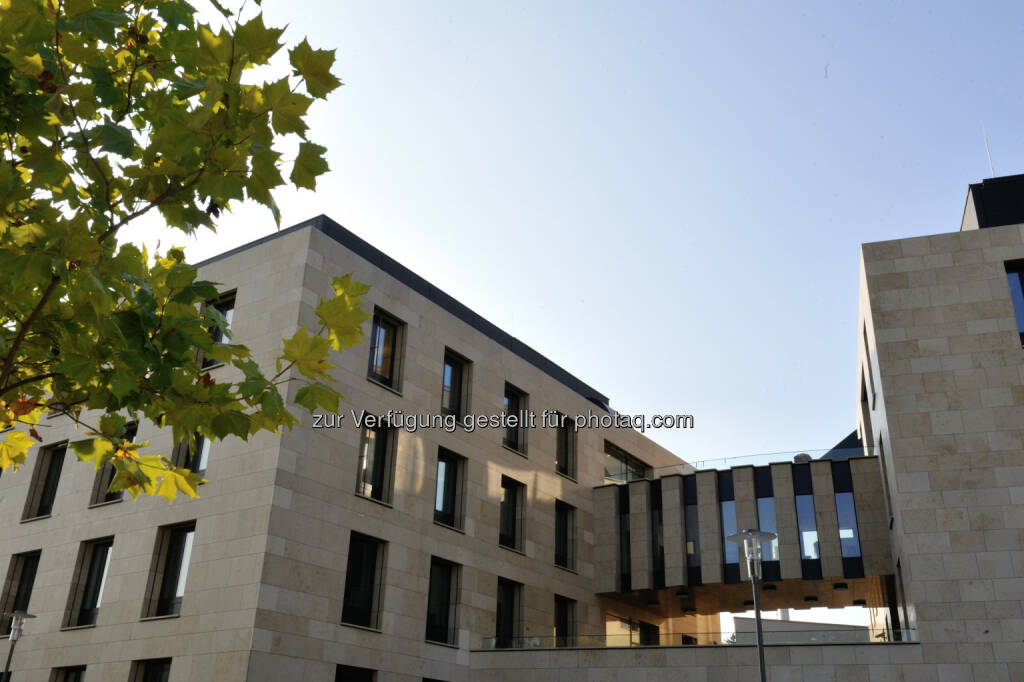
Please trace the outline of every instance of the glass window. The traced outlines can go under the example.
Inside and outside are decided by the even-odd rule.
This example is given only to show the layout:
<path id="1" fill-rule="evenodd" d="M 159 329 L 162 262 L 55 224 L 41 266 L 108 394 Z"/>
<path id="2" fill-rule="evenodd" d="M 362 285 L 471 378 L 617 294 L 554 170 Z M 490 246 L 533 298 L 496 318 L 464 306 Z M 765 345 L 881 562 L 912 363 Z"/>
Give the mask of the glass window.
<path id="1" fill-rule="evenodd" d="M 368 373 L 369 377 L 392 388 L 396 388 L 396 351 L 400 326 L 397 321 L 378 311 L 374 314 L 370 339 L 370 357 Z"/>
<path id="2" fill-rule="evenodd" d="M 392 440 L 394 436 L 394 430 L 386 427 L 365 427 L 363 433 L 358 465 L 357 494 L 380 501 L 390 502 L 390 481 Z"/>
<path id="3" fill-rule="evenodd" d="M 336 668 L 335 682 L 375 682 L 376 676 L 374 670 L 338 664 Z"/>
<path id="4" fill-rule="evenodd" d="M 461 504 L 460 502 L 464 463 L 464 459 L 440 447 L 438 454 L 437 475 L 435 497 L 434 520 L 439 523 L 456 528 L 461 528 L 462 524 Z"/>
<path id="5" fill-rule="evenodd" d="M 819 559 L 817 531 L 813 495 L 809 494 L 796 495 L 796 503 L 798 526 L 798 530 L 800 538 L 801 555 L 803 559 Z"/>
<path id="6" fill-rule="evenodd" d="M 605 445 L 605 465 L 604 478 L 609 481 L 620 482 L 626 482 L 652 478 L 652 468 L 637 458 L 606 440 Z"/>
<path id="7" fill-rule="evenodd" d="M 556 499 L 555 508 L 555 564 L 565 568 L 575 568 L 575 554 L 574 550 L 575 538 L 575 507 Z"/>
<path id="8" fill-rule="evenodd" d="M 83 682 L 85 679 L 86 666 L 73 666 L 53 669 L 53 682 Z"/>
<path id="9" fill-rule="evenodd" d="M 842 492 L 835 494 L 842 558 L 861 557 L 861 552 L 854 500 L 852 492 Z"/>
<path id="10" fill-rule="evenodd" d="M 442 413 L 462 417 L 465 413 L 464 398 L 466 394 L 465 385 L 468 372 L 468 361 L 455 353 L 446 349 L 444 358 L 442 392 Z"/>
<path id="11" fill-rule="evenodd" d="M 527 407 L 527 395 L 507 382 L 505 385 L 503 411 L 507 415 L 514 415 L 517 419 L 515 425 L 507 424 L 503 438 L 503 445 L 521 453 L 525 453 L 525 432 L 524 423 Z"/>
<path id="12" fill-rule="evenodd" d="M 108 462 L 97 472 L 95 480 L 90 504 L 99 504 L 121 500 L 123 496 L 123 490 L 110 492 L 109 488 L 115 476 L 116 471 L 112 463 Z M 123 439 L 129 442 L 134 442 L 137 434 L 137 423 L 133 422 L 127 425 Z"/>
<path id="13" fill-rule="evenodd" d="M 554 631 L 556 647 L 570 647 L 576 645 L 576 601 L 556 594 L 554 598 L 555 614 L 555 620 Z"/>
<path id="14" fill-rule="evenodd" d="M 701 564 L 700 555 L 700 547 L 698 509 L 696 489 L 696 475 L 688 475 L 683 477 L 684 507 L 684 526 L 686 545 L 687 568 L 699 569 Z"/>
<path id="15" fill-rule="evenodd" d="M 508 548 L 521 549 L 521 532 L 520 534 L 522 512 L 521 508 L 525 489 L 524 485 L 510 478 L 503 476 L 501 480 L 502 494 L 499 518 L 500 523 L 499 532 L 499 544 Z"/>
<path id="16" fill-rule="evenodd" d="M 1007 277 L 1011 298 L 1014 310 L 1021 343 L 1024 344 L 1024 262 L 1020 261 L 1006 263 Z"/>
<path id="17" fill-rule="evenodd" d="M 763 497 L 757 499 L 757 508 L 759 525 L 759 529 L 766 532 L 777 533 L 777 528 L 774 497 Z M 762 561 L 776 561 L 780 560 L 778 537 L 768 542 L 762 543 Z"/>
<path id="18" fill-rule="evenodd" d="M 0 629 L 0 635 L 6 635 L 10 633 L 12 623 L 10 617 L 6 615 L 16 611 L 28 611 L 30 600 L 39 563 L 41 551 L 33 552 L 12 555 L 3 601 L 0 605 L 0 616 L 3 620 Z"/>
<path id="19" fill-rule="evenodd" d="M 377 627 L 377 620 L 384 545 L 383 541 L 352 531 L 350 538 L 341 622 L 366 627 Z"/>
<path id="20" fill-rule="evenodd" d="M 726 539 L 737 532 L 737 524 L 735 504 L 734 499 L 720 502 L 722 523 L 724 564 L 739 564 L 739 544 Z"/>
<path id="21" fill-rule="evenodd" d="M 51 514 L 55 500 L 66 451 L 66 442 L 42 448 L 37 456 L 37 461 L 23 518 L 27 519 L 47 516 Z"/>
<path id="22" fill-rule="evenodd" d="M 77 626 L 92 625 L 97 622 L 98 612 L 101 605 L 106 576 L 107 576 L 113 540 L 108 539 L 85 543 L 83 550 L 83 568 L 85 572 L 85 582 L 81 585 L 80 602 L 77 615 L 72 624 Z"/>
<path id="23" fill-rule="evenodd" d="M 230 331 L 235 305 L 235 293 L 230 293 L 215 301 L 207 302 L 206 307 L 206 312 L 214 311 L 223 318 L 223 324 L 219 323 L 211 329 L 211 338 L 214 343 L 226 343 L 230 338 Z M 221 361 L 208 357 L 204 357 L 201 364 L 204 369 L 212 366 L 221 364 Z"/>
<path id="24" fill-rule="evenodd" d="M 559 412 L 556 416 L 558 420 L 556 430 L 556 472 L 575 479 L 577 474 L 576 465 L 576 447 L 575 422 Z"/>
<path id="25" fill-rule="evenodd" d="M 211 448 L 211 440 L 197 434 L 195 438 L 195 446 L 194 450 L 190 450 L 186 467 L 195 473 L 201 476 L 205 475 L 209 460 Z"/>
<path id="26" fill-rule="evenodd" d="M 167 658 L 163 659 L 154 659 L 134 662 L 133 682 L 168 682 L 170 675 L 171 663 L 171 659 Z"/>
<path id="27" fill-rule="evenodd" d="M 497 592 L 495 648 L 510 648 L 518 646 L 518 641 L 521 622 L 520 612 L 521 584 L 504 578 L 499 577 Z"/>
<path id="28" fill-rule="evenodd" d="M 160 563 L 162 575 L 156 609 L 155 616 L 179 614 L 186 584 L 194 536 L 195 524 L 189 524 L 161 529 L 161 551 L 162 559 Z"/>
<path id="29" fill-rule="evenodd" d="M 456 645 L 457 621 L 455 614 L 457 598 L 456 591 L 456 565 L 452 563 L 432 556 L 429 581 L 426 640 Z"/>

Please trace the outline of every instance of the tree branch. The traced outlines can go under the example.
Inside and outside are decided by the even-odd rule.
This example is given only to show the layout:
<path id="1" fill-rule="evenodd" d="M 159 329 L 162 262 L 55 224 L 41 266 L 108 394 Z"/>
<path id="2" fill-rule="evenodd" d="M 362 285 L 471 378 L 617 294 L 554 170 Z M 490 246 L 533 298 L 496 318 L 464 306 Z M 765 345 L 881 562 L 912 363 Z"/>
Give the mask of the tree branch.
<path id="1" fill-rule="evenodd" d="M 13 368 L 15 357 L 17 352 L 29 330 L 52 295 L 61 279 L 58 275 L 52 275 L 51 280 L 34 309 L 22 324 L 5 358 L 3 366 L 0 372 L 0 389 L 4 388 Z"/>

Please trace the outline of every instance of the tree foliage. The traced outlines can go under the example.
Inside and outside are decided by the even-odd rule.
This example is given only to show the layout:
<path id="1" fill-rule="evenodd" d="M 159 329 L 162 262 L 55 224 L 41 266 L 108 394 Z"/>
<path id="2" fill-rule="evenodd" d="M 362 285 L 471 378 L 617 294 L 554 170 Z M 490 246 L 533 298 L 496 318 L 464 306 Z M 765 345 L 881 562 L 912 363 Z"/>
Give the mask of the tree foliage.
<path id="1" fill-rule="evenodd" d="M 266 206 L 280 225 L 280 213 L 271 192 L 285 183 L 281 147 L 290 136 L 299 140 L 289 179 L 293 186 L 315 189 L 317 177 L 328 171 L 324 148 L 306 139 L 308 108 L 342 84 L 332 73 L 334 51 L 314 49 L 304 40 L 288 51 L 290 72 L 267 80 L 252 77 L 275 69 L 283 30 L 265 26 L 261 12 L 245 18 L 212 0 L 223 27 L 216 29 L 197 20 L 195 8 L 183 0 L 0 0 L 0 427 L 0 469 L 17 469 L 39 436 L 41 415 L 56 412 L 76 421 L 84 437 L 69 444 L 79 458 L 99 468 L 111 461 L 117 470 L 110 489 L 175 498 L 179 491 L 194 497 L 200 477 L 125 437 L 128 422 L 142 418 L 172 430 L 175 442 L 250 436 L 295 424 L 281 391 L 288 380 L 303 382 L 294 400 L 306 408 L 336 409 L 339 394 L 330 384 L 328 354 L 361 341 L 362 297 L 368 288 L 345 277 L 334 281 L 335 297 L 320 302 L 318 330 L 299 329 L 284 345 L 273 376 L 262 370 L 244 346 L 216 340 L 226 321 L 208 302 L 219 294 L 214 283 L 201 281 L 177 247 L 157 255 L 116 239 L 119 230 L 152 210 L 186 234 L 208 227 L 236 201 L 251 200 Z M 237 381 L 202 368 L 197 355 L 236 367 Z"/>

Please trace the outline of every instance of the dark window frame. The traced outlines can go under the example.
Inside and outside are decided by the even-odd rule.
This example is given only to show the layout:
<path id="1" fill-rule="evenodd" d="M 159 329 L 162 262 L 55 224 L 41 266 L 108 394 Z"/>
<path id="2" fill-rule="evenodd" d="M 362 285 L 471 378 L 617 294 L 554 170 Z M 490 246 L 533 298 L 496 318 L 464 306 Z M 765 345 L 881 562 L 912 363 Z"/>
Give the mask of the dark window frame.
<path id="1" fill-rule="evenodd" d="M 555 541 L 554 564 L 558 567 L 574 571 L 576 570 L 576 544 L 577 532 L 576 525 L 577 511 L 576 507 L 556 498 L 555 503 Z"/>
<path id="2" fill-rule="evenodd" d="M 51 672 L 51 682 L 84 682 L 87 666 L 83 665 L 65 666 L 53 668 Z"/>
<path id="3" fill-rule="evenodd" d="M 64 619 L 64 627 L 80 627 L 96 625 L 100 608 L 102 604 L 101 597 L 105 587 L 105 583 L 109 576 L 109 568 L 114 540 L 113 536 L 83 542 L 80 546 L 73 580 Z"/>
<path id="4" fill-rule="evenodd" d="M 522 552 L 524 545 L 523 530 L 525 513 L 526 491 L 526 485 L 510 477 L 502 475 L 501 480 L 502 497 L 499 506 L 499 545 L 505 548 Z"/>
<path id="5" fill-rule="evenodd" d="M 437 464 L 435 471 L 435 491 L 433 519 L 435 523 L 451 528 L 462 530 L 464 526 L 464 515 L 466 469 L 468 465 L 467 459 L 443 447 L 438 447 Z M 441 469 L 442 462 L 445 466 L 444 489 L 440 489 L 442 484 Z M 438 509 L 438 502 L 441 502 L 442 509 Z"/>
<path id="6" fill-rule="evenodd" d="M 384 578 L 387 541 L 352 530 L 350 535 L 342 603 L 341 624 L 379 630 L 381 606 L 383 599 Z M 368 566 L 357 562 L 369 554 L 373 554 L 372 565 Z"/>
<path id="7" fill-rule="evenodd" d="M 132 661 L 131 682 L 165 682 L 169 679 L 172 662 L 172 658 L 159 658 L 138 660 Z"/>
<path id="8" fill-rule="evenodd" d="M 112 492 L 108 490 L 115 476 L 116 470 L 112 462 L 106 462 L 96 473 L 90 500 L 90 507 L 103 505 L 122 501 L 124 492 L 123 490 Z M 134 442 L 137 436 L 138 422 L 131 422 L 126 425 L 123 440 L 130 442 Z"/>
<path id="9" fill-rule="evenodd" d="M 578 441 L 575 426 L 575 420 L 560 412 L 556 412 L 557 423 L 555 432 L 556 444 L 556 454 L 555 458 L 556 472 L 575 481 L 578 475 L 577 455 Z"/>
<path id="10" fill-rule="evenodd" d="M 555 593 L 554 598 L 554 642 L 556 648 L 577 647 L 577 601 Z"/>
<path id="11" fill-rule="evenodd" d="M 41 549 L 11 555 L 10 561 L 2 597 L 0 601 L 0 636 L 5 636 L 10 633 L 12 621 L 10 617 L 2 615 L 20 610 L 28 611 L 41 558 Z"/>
<path id="12" fill-rule="evenodd" d="M 461 421 L 469 412 L 471 379 L 472 375 L 472 362 L 464 356 L 448 347 L 445 347 L 442 369 L 441 414 L 453 416 Z M 448 367 L 452 367 L 451 374 L 453 378 L 450 387 L 448 383 Z"/>
<path id="13" fill-rule="evenodd" d="M 605 481 L 611 481 L 617 483 L 628 483 L 635 480 L 651 480 L 653 476 L 653 468 L 630 453 L 606 439 L 604 443 L 604 469 L 603 476 Z M 621 464 L 621 473 L 615 472 L 610 472 L 608 465 L 609 458 Z"/>
<path id="14" fill-rule="evenodd" d="M 1011 299 L 1013 307 L 1021 345 L 1024 346 L 1024 259 L 1004 262 Z"/>
<path id="15" fill-rule="evenodd" d="M 205 476 L 209 466 L 212 454 L 213 440 L 194 432 L 193 437 L 195 444 L 194 448 L 188 440 L 183 440 L 176 445 L 171 458 L 175 466 L 187 469 L 200 476 Z"/>
<path id="16" fill-rule="evenodd" d="M 502 445 L 507 448 L 523 456 L 527 456 L 528 439 L 526 423 L 529 406 L 529 394 L 507 381 L 505 383 L 502 413 L 506 415 L 515 414 L 518 418 L 516 426 L 507 425 L 502 436 Z"/>
<path id="17" fill-rule="evenodd" d="M 184 581 L 186 586 L 194 548 L 197 525 L 194 521 L 158 527 L 146 598 L 142 618 L 168 617 L 180 615 L 184 594 L 177 595 L 178 584 Z"/>
<path id="18" fill-rule="evenodd" d="M 225 318 L 226 324 L 226 329 L 218 325 L 210 329 L 211 342 L 215 344 L 222 343 L 230 339 L 236 305 L 237 290 L 230 290 L 219 295 L 215 298 L 207 301 L 203 305 L 203 313 L 212 308 Z M 200 350 L 197 358 L 202 370 L 206 370 L 218 367 L 225 364 L 221 361 L 206 357 L 204 352 Z"/>
<path id="19" fill-rule="evenodd" d="M 367 378 L 371 381 L 391 389 L 397 392 L 401 390 L 402 364 L 406 324 L 398 318 L 386 312 L 379 307 L 375 307 L 372 319 L 367 368 Z M 375 362 L 381 339 L 379 331 L 388 327 L 392 327 L 392 335 L 390 351 L 387 360 L 379 364 Z M 386 375 L 377 370 L 386 366 Z"/>
<path id="20" fill-rule="evenodd" d="M 375 682 L 377 678 L 377 671 L 371 669 L 341 664 L 336 664 L 335 682 Z"/>
<path id="21" fill-rule="evenodd" d="M 40 448 L 36 456 L 36 463 L 25 504 L 22 520 L 30 520 L 51 517 L 55 505 L 64 462 L 67 452 L 68 441 L 62 441 L 57 443 L 46 445 Z"/>
<path id="22" fill-rule="evenodd" d="M 432 556 L 428 581 L 428 597 L 425 638 L 426 641 L 454 646 L 458 645 L 458 628 L 460 576 L 460 565 L 439 557 Z"/>
<path id="23" fill-rule="evenodd" d="M 397 428 L 384 425 L 377 427 L 363 426 L 358 454 L 356 478 L 356 495 L 387 504 L 392 503 L 397 434 Z M 373 433 L 374 444 L 370 474 L 370 482 L 366 481 L 367 465 L 367 447 L 370 437 Z"/>
<path id="24" fill-rule="evenodd" d="M 498 576 L 497 581 L 495 628 L 495 648 L 518 648 L 522 635 L 522 622 L 523 584 L 515 581 Z"/>

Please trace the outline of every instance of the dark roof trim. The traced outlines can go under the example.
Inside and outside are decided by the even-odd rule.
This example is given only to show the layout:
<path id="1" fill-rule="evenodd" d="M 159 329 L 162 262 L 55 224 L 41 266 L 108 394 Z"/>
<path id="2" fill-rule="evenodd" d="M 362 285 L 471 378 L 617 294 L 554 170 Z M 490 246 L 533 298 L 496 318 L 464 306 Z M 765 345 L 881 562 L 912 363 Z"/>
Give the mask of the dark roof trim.
<path id="1" fill-rule="evenodd" d="M 1016 224 L 1024 222 L 1024 174 L 984 179 L 981 183 L 969 184 L 969 194 L 973 195 L 976 218 L 980 229 Z"/>
<path id="2" fill-rule="evenodd" d="M 604 410 L 611 412 L 608 398 L 535 350 L 496 326 L 457 300 L 325 215 L 321 215 L 195 264 L 197 266 L 204 266 L 307 227 L 316 229 L 462 321 Z"/>

